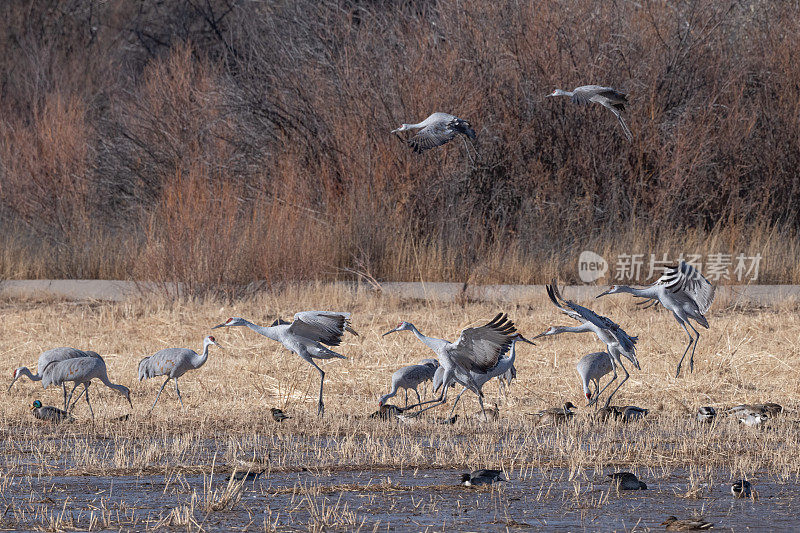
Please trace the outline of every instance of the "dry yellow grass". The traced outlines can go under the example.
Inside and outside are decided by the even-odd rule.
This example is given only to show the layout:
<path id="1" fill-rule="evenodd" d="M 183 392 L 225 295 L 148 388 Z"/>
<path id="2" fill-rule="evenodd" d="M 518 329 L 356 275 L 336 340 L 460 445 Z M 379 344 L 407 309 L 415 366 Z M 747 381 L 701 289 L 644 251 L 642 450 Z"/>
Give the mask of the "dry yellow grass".
<path id="1" fill-rule="evenodd" d="M 63 345 L 90 348 L 105 356 L 111 380 L 131 387 L 134 410 L 128 422 L 110 421 L 129 410 L 122 398 L 98 384 L 93 387 L 94 426 L 81 399 L 76 408 L 77 423 L 55 427 L 35 421 L 27 409 L 34 398 L 59 406 L 61 392 L 24 380 L 4 395 L 0 408 L 5 423 L 0 439 L 4 452 L 0 496 L 22 476 L 87 475 L 164 476 L 165 487 L 179 495 L 179 505 L 145 520 L 151 526 L 184 525 L 191 530 L 222 502 L 235 505 L 242 487 L 206 485 L 190 488 L 182 477 L 266 469 L 266 477 L 304 470 L 313 472 L 502 467 L 521 483 L 544 479 L 535 498 L 571 501 L 579 508 L 602 508 L 610 496 L 593 488 L 609 469 L 626 468 L 650 480 L 689 475 L 679 498 L 702 499 L 706 481 L 724 482 L 735 476 L 766 476 L 780 483 L 800 477 L 800 426 L 794 418 L 800 397 L 796 378 L 800 365 L 800 319 L 795 309 L 712 309 L 696 356 L 694 375 L 672 377 L 686 337 L 668 313 L 635 309 L 629 299 L 611 297 L 591 303 L 595 309 L 616 319 L 628 332 L 639 335 L 640 372 L 635 371 L 614 402 L 652 409 L 646 420 L 631 424 L 594 422 L 583 408 L 572 423 L 557 427 L 536 427 L 525 413 L 568 400 L 584 405 L 574 364 L 581 355 L 601 348 L 593 335 L 566 335 L 518 346 L 518 377 L 507 396 L 498 400 L 502 414 L 498 422 L 480 423 L 468 419 L 478 408 L 474 394 L 464 394 L 456 426 L 437 425 L 433 418 L 445 415 L 445 407 L 410 425 L 369 419 L 395 368 L 430 356 L 426 348 L 408 332 L 380 337 L 402 319 L 415 323 L 424 333 L 453 340 L 462 328 L 484 322 L 501 309 L 508 312 L 523 333 L 531 337 L 552 324 L 570 324 L 544 297 L 512 305 L 467 302 L 463 305 L 399 300 L 334 287 L 294 288 L 233 304 L 212 301 L 173 303 L 152 300 L 126 303 L 4 302 L 0 336 L 4 341 L 0 364 L 9 377 L 17 365 L 34 366 L 41 350 Z M 181 410 L 171 385 L 166 388 L 152 416 L 146 415 L 162 380 L 136 381 L 139 358 L 165 347 L 200 347 L 203 336 L 229 316 L 242 316 L 262 325 L 304 309 L 351 310 L 358 337 L 348 336 L 339 350 L 349 358 L 324 364 L 326 415 L 321 421 L 316 415 L 317 373 L 297 356 L 244 327 L 213 331 L 224 352 L 213 347 L 207 365 L 180 380 L 186 408 Z M 295 497 L 309 529 L 329 525 L 355 529 L 363 518 L 335 498 L 351 490 L 368 495 L 410 489 L 383 483 L 288 486 L 270 493 Z M 784 404 L 787 413 L 761 429 L 744 428 L 724 417 L 713 425 L 698 425 L 693 418 L 697 406 L 772 401 Z M 52 504 L 15 516 L 13 524 L 55 529 L 99 525 L 137 528 L 141 517 L 127 521 L 104 510 L 94 517 L 77 518 Z M 279 406 L 294 418 L 277 425 L 268 411 Z M 264 529 L 282 525 L 286 515 L 273 508 Z M 489 405 L 499 395 L 495 382 L 484 387 Z M 550 492 L 567 479 L 574 484 L 574 493 Z"/>

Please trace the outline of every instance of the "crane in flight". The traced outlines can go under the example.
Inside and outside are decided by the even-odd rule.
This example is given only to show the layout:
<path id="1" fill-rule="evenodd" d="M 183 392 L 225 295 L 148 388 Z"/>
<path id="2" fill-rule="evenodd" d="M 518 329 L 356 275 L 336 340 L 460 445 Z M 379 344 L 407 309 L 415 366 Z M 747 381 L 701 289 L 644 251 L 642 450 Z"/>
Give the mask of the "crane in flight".
<path id="1" fill-rule="evenodd" d="M 13 378 L 8 390 L 9 392 L 16 381 L 22 376 L 26 376 L 32 381 L 41 381 L 45 370 L 51 363 L 59 362 L 74 358 L 85 357 L 100 358 L 99 354 L 93 351 L 86 351 L 68 347 L 60 347 L 45 351 L 39 356 L 38 363 L 37 374 L 33 375 L 27 367 L 19 367 L 13 371 Z M 67 399 L 66 384 L 62 384 L 64 399 L 64 410 L 67 410 Z M 43 384 L 44 388 L 48 386 Z"/>
<path id="2" fill-rule="evenodd" d="M 469 122 L 447 113 L 435 112 L 418 124 L 403 124 L 398 128 L 390 132 L 394 133 L 414 129 L 420 129 L 418 133 L 410 138 L 407 142 L 415 153 L 421 153 L 432 148 L 446 144 L 454 138 L 458 133 L 474 139 L 476 135 Z"/>
<path id="3" fill-rule="evenodd" d="M 614 285 L 596 297 L 618 293 L 628 293 L 643 300 L 639 301 L 645 308 L 660 304 L 673 314 L 674 318 L 683 328 L 689 337 L 689 342 L 678 364 L 676 372 L 676 379 L 679 375 L 681 367 L 690 347 L 692 351 L 689 362 L 690 372 L 693 372 L 693 359 L 700 334 L 691 323 L 690 318 L 708 330 L 709 324 L 705 315 L 713 302 L 715 294 L 715 287 L 691 265 L 682 260 L 677 266 L 666 269 L 663 275 L 651 285 L 639 288 L 622 285 Z M 696 338 L 687 330 L 687 325 L 695 333 Z"/>
<path id="4" fill-rule="evenodd" d="M 337 346 L 341 344 L 342 337 L 346 331 L 358 335 L 349 325 L 350 313 L 321 311 L 306 311 L 295 314 L 294 319 L 290 324 L 284 323 L 279 319 L 275 325 L 268 327 L 258 325 L 239 317 L 231 317 L 227 321 L 212 328 L 245 326 L 266 337 L 279 342 L 287 349 L 295 353 L 315 368 L 321 374 L 318 407 L 318 413 L 321 417 L 324 413 L 323 390 L 325 372 L 313 361 L 317 359 L 324 360 L 335 358 L 346 359 L 346 357 L 328 348 L 328 346 Z"/>
<path id="5" fill-rule="evenodd" d="M 609 319 L 573 302 L 562 298 L 554 280 L 552 284 L 547 286 L 547 293 L 554 305 L 567 315 L 582 323 L 578 326 L 573 327 L 561 326 L 553 326 L 543 333 L 537 335 L 534 339 L 545 336 L 550 336 L 568 332 L 580 333 L 592 332 L 605 344 L 613 366 L 613 377 L 587 406 L 594 405 L 600 396 L 617 378 L 617 369 L 621 368 L 625 375 L 622 380 L 607 398 L 605 406 L 608 407 L 612 398 L 619 388 L 627 381 L 629 374 L 621 361 L 621 357 L 628 359 L 638 371 L 640 366 L 635 353 L 635 345 L 638 337 L 631 337 L 618 325 Z"/>
<path id="6" fill-rule="evenodd" d="M 503 370 L 495 375 L 505 373 L 513 362 L 503 356 L 511 347 L 517 336 L 516 328 L 506 314 L 498 313 L 491 321 L 482 326 L 464 329 L 456 342 L 425 336 L 413 324 L 404 321 L 382 336 L 401 331 L 412 331 L 418 339 L 431 349 L 436 354 L 440 364 L 441 380 L 444 386 L 439 398 L 408 407 L 411 408 L 430 403 L 434 404 L 408 416 L 415 416 L 424 411 L 446 403 L 450 383 L 454 381 L 477 394 L 482 411 L 484 411 L 482 386 L 485 381 L 480 382 L 483 377 L 498 369 L 498 362 Z"/>
<path id="7" fill-rule="evenodd" d="M 156 397 L 150 410 L 152 412 L 164 388 L 170 379 L 174 380 L 176 392 L 182 407 L 184 407 L 178 385 L 178 378 L 184 375 L 187 371 L 199 369 L 206 363 L 209 353 L 209 346 L 213 344 L 220 348 L 213 336 L 205 336 L 201 355 L 193 350 L 186 348 L 169 348 L 160 350 L 153 355 L 142 359 L 138 366 L 138 376 L 140 381 L 158 376 L 167 376 Z"/>
<path id="8" fill-rule="evenodd" d="M 628 141 L 632 141 L 633 137 L 621 114 L 628 102 L 627 95 L 622 92 L 610 87 L 595 85 L 586 85 L 575 88 L 571 91 L 567 91 L 560 89 L 556 89 L 547 97 L 564 96 L 568 96 L 574 104 L 587 104 L 591 102 L 597 103 L 603 106 L 613 113 L 619 122 Z"/>

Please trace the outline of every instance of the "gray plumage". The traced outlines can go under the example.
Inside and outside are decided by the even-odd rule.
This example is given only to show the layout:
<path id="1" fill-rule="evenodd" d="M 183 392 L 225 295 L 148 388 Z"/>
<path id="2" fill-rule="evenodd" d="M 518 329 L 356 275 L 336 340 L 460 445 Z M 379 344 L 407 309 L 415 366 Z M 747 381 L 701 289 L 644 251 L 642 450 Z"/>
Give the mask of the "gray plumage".
<path id="1" fill-rule="evenodd" d="M 431 403 L 435 404 L 409 416 L 418 416 L 421 412 L 445 403 L 450 383 L 454 381 L 477 394 L 482 411 L 484 409 L 482 387 L 486 380 L 506 372 L 514 362 L 514 357 L 503 357 L 517 339 L 529 342 L 516 332 L 513 322 L 503 313 L 499 313 L 488 323 L 479 327 L 464 329 L 456 343 L 423 335 L 414 325 L 408 322 L 402 322 L 395 328 L 383 334 L 383 336 L 400 331 L 412 331 L 418 339 L 435 352 L 441 366 L 441 382 L 445 385 L 439 398 L 418 404 Z"/>
<path id="2" fill-rule="evenodd" d="M 72 358 L 64 361 L 51 363 L 46 368 L 42 380 L 43 386 L 47 387 L 50 384 L 61 386 L 68 381 L 74 384 L 67 401 L 68 407 L 73 394 L 78 385 L 83 384 L 84 388 L 75 401 L 76 403 L 84 393 L 91 415 L 94 416 L 89 397 L 89 387 L 93 379 L 97 379 L 113 390 L 124 396 L 132 407 L 129 389 L 125 386 L 112 383 L 107 376 L 106 364 L 102 358 L 98 356 L 97 358 L 91 357 Z M 69 406 L 67 412 L 71 410 Z"/>
<path id="3" fill-rule="evenodd" d="M 708 330 L 709 325 L 704 315 L 708 310 L 713 302 L 715 295 L 715 287 L 692 266 L 682 260 L 677 266 L 666 269 L 663 275 L 655 282 L 649 286 L 637 288 L 621 285 L 614 285 L 608 290 L 602 293 L 598 297 L 609 294 L 622 293 L 628 293 L 642 299 L 639 303 L 646 308 L 660 303 L 666 309 L 671 312 L 676 320 L 683 328 L 689 337 L 689 342 L 677 366 L 676 377 L 678 377 L 681 367 L 690 347 L 692 351 L 690 358 L 690 372 L 693 372 L 693 359 L 700 334 L 691 323 L 690 318 Z M 695 334 L 695 339 L 687 328 L 687 324 Z"/>
<path id="4" fill-rule="evenodd" d="M 45 421 L 56 423 L 60 423 L 65 421 L 70 422 L 74 422 L 74 418 L 65 411 L 52 406 L 43 406 L 39 400 L 35 400 L 32 405 L 31 410 L 35 418 Z"/>
<path id="5" fill-rule="evenodd" d="M 561 326 L 551 327 L 545 332 L 533 338 L 555 335 L 566 332 L 592 332 L 605 344 L 613 365 L 613 377 L 599 392 L 589 405 L 595 404 L 600 396 L 617 378 L 617 368 L 621 368 L 625 374 L 622 380 L 607 398 L 605 405 L 607 408 L 614 395 L 630 376 L 621 361 L 621 357 L 629 359 L 637 370 L 641 368 L 636 357 L 635 348 L 637 337 L 631 337 L 617 324 L 611 320 L 571 301 L 563 299 L 559 292 L 555 280 L 551 285 L 547 285 L 547 293 L 554 305 L 567 315 L 582 323 L 576 327 L 567 327 Z"/>
<path id="6" fill-rule="evenodd" d="M 16 381 L 22 376 L 26 376 L 33 381 L 42 381 L 43 374 L 48 365 L 52 363 L 59 362 L 74 358 L 87 357 L 100 358 L 98 353 L 91 351 L 86 351 L 69 347 L 60 347 L 45 351 L 39 357 L 38 361 L 37 374 L 33 375 L 27 367 L 20 367 L 14 370 L 12 375 L 13 379 L 8 389 L 9 392 Z M 64 409 L 67 409 L 67 399 L 66 384 L 62 385 L 64 397 Z M 47 389 L 47 385 L 43 383 L 43 388 Z"/>
<path id="7" fill-rule="evenodd" d="M 635 475 L 629 472 L 620 472 L 616 473 L 610 474 L 608 476 L 613 484 L 617 486 L 618 490 L 646 490 L 647 486 L 644 482 L 640 481 Z"/>
<path id="8" fill-rule="evenodd" d="M 167 376 L 158 393 L 151 407 L 150 412 L 154 408 L 164 388 L 170 379 L 174 380 L 176 392 L 182 407 L 183 403 L 178 384 L 178 378 L 184 375 L 187 371 L 198 369 L 206 363 L 209 353 L 209 346 L 213 344 L 219 347 L 213 336 L 206 336 L 203 342 L 202 355 L 193 350 L 186 348 L 171 348 L 163 349 L 148 357 L 143 358 L 138 365 L 138 377 L 140 381 L 159 376 Z"/>
<path id="9" fill-rule="evenodd" d="M 476 135 L 470 124 L 466 121 L 455 116 L 445 113 L 435 112 L 418 124 L 404 124 L 390 133 L 395 133 L 412 129 L 421 130 L 407 141 L 415 153 L 421 153 L 432 148 L 443 145 L 452 140 L 458 133 L 474 139 Z"/>
<path id="10" fill-rule="evenodd" d="M 633 137 L 621 114 L 628 102 L 626 94 L 610 87 L 595 85 L 586 85 L 575 88 L 573 91 L 568 91 L 557 89 L 552 93 L 546 96 L 552 97 L 555 96 L 568 96 L 573 103 L 580 104 L 597 103 L 603 106 L 613 113 L 617 119 L 628 141 L 632 141 Z"/>
<path id="11" fill-rule="evenodd" d="M 314 359 L 330 359 L 335 358 L 346 359 L 346 357 L 332 350 L 326 346 L 339 346 L 345 331 L 358 335 L 349 325 L 350 313 L 322 311 L 306 311 L 295 314 L 293 322 L 289 324 L 278 324 L 268 327 L 260 326 L 239 317 L 233 317 L 213 328 L 241 326 L 245 326 L 266 337 L 279 342 L 287 349 L 297 354 L 304 360 L 313 366 L 320 374 L 320 384 L 318 410 L 320 416 L 324 415 L 323 390 L 325 372 L 314 362 Z"/>
<path id="12" fill-rule="evenodd" d="M 418 390 L 419 385 L 427 381 L 433 380 L 437 367 L 430 363 L 426 364 L 411 365 L 400 368 L 392 374 L 390 392 L 382 396 L 379 401 L 379 406 L 384 405 L 387 400 L 396 395 L 399 389 L 405 389 L 405 400 L 406 408 L 408 405 L 408 389 L 413 390 L 417 396 L 418 402 L 422 402 Z"/>
<path id="13" fill-rule="evenodd" d="M 592 393 L 589 386 L 593 382 L 595 386 L 594 394 L 597 396 L 600 390 L 599 385 L 600 379 L 609 373 L 613 371 L 613 364 L 611 360 L 611 356 L 606 352 L 595 352 L 583 356 L 576 365 L 576 370 L 580 377 L 585 397 L 588 401 L 592 399 Z"/>

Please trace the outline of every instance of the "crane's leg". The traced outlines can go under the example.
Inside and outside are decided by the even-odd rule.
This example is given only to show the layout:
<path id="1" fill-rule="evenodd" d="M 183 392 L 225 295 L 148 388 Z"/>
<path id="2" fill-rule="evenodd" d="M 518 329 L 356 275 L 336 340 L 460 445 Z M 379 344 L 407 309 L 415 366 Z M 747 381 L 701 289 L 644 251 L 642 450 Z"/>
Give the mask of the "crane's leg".
<path id="1" fill-rule="evenodd" d="M 461 397 L 468 389 L 464 388 L 457 396 L 451 409 L 451 411 L 448 418 L 452 418 L 453 415 L 457 405 Z"/>
<path id="2" fill-rule="evenodd" d="M 612 359 L 613 378 L 599 391 L 595 397 L 587 406 L 588 407 L 597 404 L 598 400 L 601 395 L 618 377 L 617 372 L 617 363 Z M 607 401 L 606 408 L 609 404 Z"/>
<path id="3" fill-rule="evenodd" d="M 76 383 L 75 381 L 72 389 L 69 395 L 69 397 L 66 401 L 65 410 L 68 412 L 70 412 L 74 406 L 74 403 L 71 407 L 67 408 L 68 405 L 69 407 L 69 402 L 70 402 L 75 389 L 76 389 L 78 385 L 77 381 Z M 76 403 L 79 398 L 80 398 L 80 394 L 77 399 L 76 397 Z M 82 391 L 81 394 L 83 393 Z"/>
<path id="4" fill-rule="evenodd" d="M 177 378 L 174 378 L 174 381 L 177 394 L 181 404 L 182 408 L 184 408 L 184 406 L 181 395 L 179 390 Z"/>
<path id="5" fill-rule="evenodd" d="M 433 403 L 434 404 L 409 415 L 405 415 L 409 418 L 413 418 L 416 417 L 423 412 L 436 407 L 443 404 L 447 403 L 447 391 L 450 387 L 445 387 L 441 394 L 439 398 L 421 403 L 416 405 L 412 405 L 410 408 L 429 403 Z"/>
<path id="6" fill-rule="evenodd" d="M 94 420 L 94 416 L 89 397 L 89 389 L 88 391 L 89 384 L 84 384 L 85 389 L 85 395 L 86 401 L 88 406 L 93 420 Z"/>
<path id="7" fill-rule="evenodd" d="M 690 322 L 687 321 L 689 326 L 694 332 L 696 336 L 694 343 L 692 347 L 692 351 L 689 364 L 690 364 L 690 372 L 693 373 L 693 359 L 695 352 L 696 347 L 699 341 L 699 337 L 700 335 L 699 333 Z"/>
<path id="8" fill-rule="evenodd" d="M 609 407 L 612 398 L 619 388 L 626 382 L 629 377 L 629 374 L 625 367 L 620 363 L 622 369 L 625 374 L 624 378 L 621 381 L 608 397 L 605 404 L 605 407 Z"/>
<path id="9" fill-rule="evenodd" d="M 408 407 L 408 388 L 404 389 L 405 393 L 405 409 L 409 408 Z"/>
<path id="10" fill-rule="evenodd" d="M 165 386 L 171 378 L 169 376 L 162 385 L 151 407 L 150 412 L 153 410 L 159 398 L 161 393 L 163 390 Z"/>
<path id="11" fill-rule="evenodd" d="M 417 390 L 417 389 L 412 389 L 414 390 L 416 394 L 418 399 L 418 403 L 422 403 L 420 402 L 422 401 L 419 393 Z"/>
<path id="12" fill-rule="evenodd" d="M 318 415 L 323 417 L 324 413 L 323 393 L 324 379 L 325 374 L 317 364 L 309 357 L 308 362 L 318 370 L 320 374 L 320 387 L 318 407 Z"/>
<path id="13" fill-rule="evenodd" d="M 689 337 L 689 342 L 678 364 L 675 377 L 678 378 L 682 364 L 689 349 L 693 345 L 695 341 L 693 337 L 689 332 L 686 326 L 686 322 L 679 320 L 684 329 Z"/>
<path id="14" fill-rule="evenodd" d="M 64 397 L 64 410 L 67 411 L 68 409 L 67 396 L 66 385 L 64 381 L 62 384 L 63 393 Z"/>

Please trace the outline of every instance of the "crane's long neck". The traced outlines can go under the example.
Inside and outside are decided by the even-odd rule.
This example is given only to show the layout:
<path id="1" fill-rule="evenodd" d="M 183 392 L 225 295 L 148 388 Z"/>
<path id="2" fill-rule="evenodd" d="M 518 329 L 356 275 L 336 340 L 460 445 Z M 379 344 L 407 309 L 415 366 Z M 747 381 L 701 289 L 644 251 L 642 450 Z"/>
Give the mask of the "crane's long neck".
<path id="1" fill-rule="evenodd" d="M 658 296 L 658 290 L 656 286 L 651 286 L 639 288 L 627 286 L 617 286 L 617 292 L 628 293 L 639 297 L 654 298 Z"/>
<path id="2" fill-rule="evenodd" d="M 42 376 L 38 374 L 34 375 L 31 372 L 27 367 L 21 367 L 18 371 L 17 375 L 14 379 L 14 381 L 23 375 L 27 376 L 30 380 L 35 381 L 41 381 Z"/>
<path id="3" fill-rule="evenodd" d="M 560 89 L 556 89 L 554 92 L 555 97 L 556 96 L 565 96 L 572 97 L 574 93 L 573 91 L 568 91 Z"/>
<path id="4" fill-rule="evenodd" d="M 431 349 L 438 354 L 438 353 L 441 348 L 446 342 L 444 340 L 426 336 L 419 331 L 413 324 L 410 324 L 411 331 L 415 334 L 418 339 Z"/>
<path id="5" fill-rule="evenodd" d="M 209 352 L 210 343 L 205 343 L 201 354 L 197 355 L 197 354 L 193 357 L 192 362 L 193 368 L 197 369 L 203 366 L 206 362 L 208 358 Z"/>
<path id="6" fill-rule="evenodd" d="M 593 331 L 590 322 L 586 322 L 578 326 L 570 327 L 564 326 L 558 327 L 556 332 L 554 334 L 564 333 L 567 332 L 580 333 L 585 332 L 589 332 Z"/>
<path id="7" fill-rule="evenodd" d="M 246 326 L 252 330 L 264 336 L 273 340 L 280 341 L 279 336 L 279 332 L 289 327 L 286 325 L 281 325 L 269 327 L 261 326 L 248 321 L 247 320 L 243 320 Z"/>

